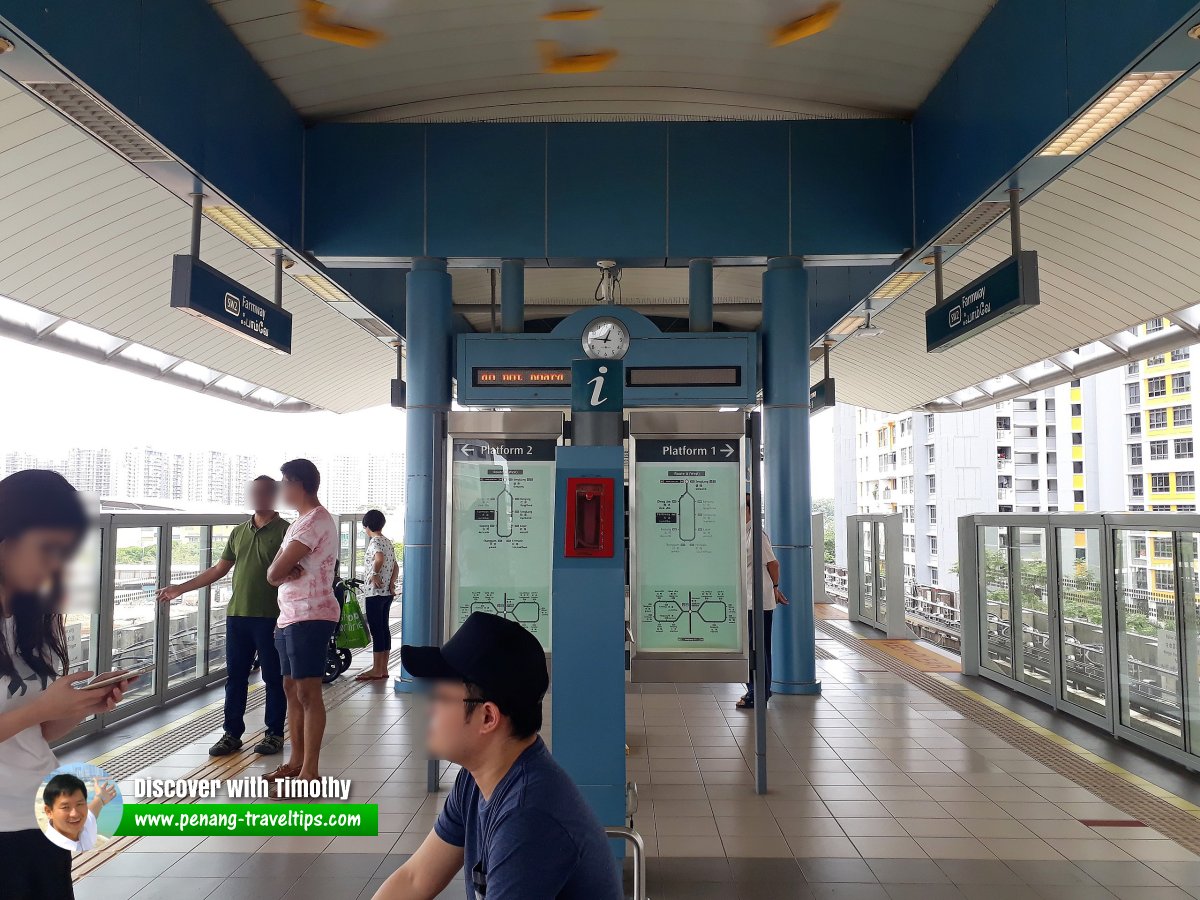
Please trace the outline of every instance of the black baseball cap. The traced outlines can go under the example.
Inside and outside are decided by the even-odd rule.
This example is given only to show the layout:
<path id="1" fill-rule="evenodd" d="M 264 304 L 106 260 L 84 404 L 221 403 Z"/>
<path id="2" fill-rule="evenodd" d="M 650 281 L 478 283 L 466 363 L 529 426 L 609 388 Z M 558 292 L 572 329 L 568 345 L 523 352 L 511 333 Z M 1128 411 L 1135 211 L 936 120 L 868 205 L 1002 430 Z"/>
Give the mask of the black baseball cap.
<path id="1" fill-rule="evenodd" d="M 468 617 L 459 629 L 442 647 L 402 645 L 401 658 L 404 669 L 416 678 L 470 682 L 481 689 L 485 697 L 503 708 L 506 703 L 523 703 L 540 701 L 550 686 L 544 651 L 536 637 L 518 623 L 490 613 L 475 612 Z"/>

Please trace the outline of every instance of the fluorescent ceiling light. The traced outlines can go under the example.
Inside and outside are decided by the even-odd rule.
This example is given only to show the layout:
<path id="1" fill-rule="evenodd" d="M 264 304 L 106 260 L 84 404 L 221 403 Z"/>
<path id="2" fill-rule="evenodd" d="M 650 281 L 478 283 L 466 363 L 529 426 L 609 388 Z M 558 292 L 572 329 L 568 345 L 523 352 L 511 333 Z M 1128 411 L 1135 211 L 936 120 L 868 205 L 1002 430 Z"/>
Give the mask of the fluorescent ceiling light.
<path id="1" fill-rule="evenodd" d="M 1181 71 L 1134 73 L 1124 79 L 1060 133 L 1038 156 L 1076 156 L 1085 152 L 1180 77 Z"/>
<path id="2" fill-rule="evenodd" d="M 295 280 L 305 286 L 319 297 L 330 302 L 345 302 L 351 300 L 350 296 L 343 290 L 327 278 L 321 275 L 296 275 Z"/>
<path id="3" fill-rule="evenodd" d="M 100 351 L 107 354 L 126 344 L 125 340 L 74 321 L 65 321 L 56 327 L 56 333 L 62 338 Z"/>
<path id="4" fill-rule="evenodd" d="M 205 216 L 242 242 L 251 249 L 276 249 L 282 246 L 280 242 L 235 207 L 226 205 L 205 206 L 203 210 Z"/>
<path id="5" fill-rule="evenodd" d="M 69 82 L 24 82 L 28 88 L 88 132 L 133 163 L 165 162 L 171 160 L 170 156 L 150 139 L 106 105 L 78 86 Z"/>
<path id="6" fill-rule="evenodd" d="M 928 274 L 927 272 L 899 272 L 893 275 L 869 296 L 873 299 L 880 299 L 889 300 L 894 299 L 902 295 Z"/>
<path id="7" fill-rule="evenodd" d="M 842 319 L 831 328 L 828 333 L 832 335 L 840 336 L 844 336 L 853 332 L 859 328 L 865 321 L 864 317 L 856 315 L 851 315 Z"/>

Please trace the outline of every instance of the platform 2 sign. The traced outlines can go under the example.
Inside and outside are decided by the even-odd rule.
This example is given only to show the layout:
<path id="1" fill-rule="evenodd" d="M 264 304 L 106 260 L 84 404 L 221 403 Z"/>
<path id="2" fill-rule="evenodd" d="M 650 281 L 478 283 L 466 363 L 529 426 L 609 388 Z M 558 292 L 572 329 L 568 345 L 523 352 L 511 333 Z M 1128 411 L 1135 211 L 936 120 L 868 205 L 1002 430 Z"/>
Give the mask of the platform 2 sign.
<path id="1" fill-rule="evenodd" d="M 556 439 L 454 437 L 452 441 L 451 554 L 448 591 L 450 628 L 452 634 L 472 612 L 481 611 L 502 615 L 523 625 L 549 650 L 553 553 L 554 491 Z"/>
<path id="2" fill-rule="evenodd" d="M 176 255 L 173 260 L 171 306 L 207 320 L 229 332 L 278 353 L 291 353 L 292 317 L 290 313 L 191 255 Z"/>
<path id="3" fill-rule="evenodd" d="M 1039 303 L 1040 299 L 1037 255 L 1035 251 L 1023 251 L 993 268 L 926 312 L 927 352 L 938 352 L 949 348 Z"/>
<path id="4" fill-rule="evenodd" d="M 741 652 L 744 599 L 741 595 L 742 535 L 745 528 L 741 480 L 741 440 L 715 438 L 711 439 L 637 439 L 634 452 L 634 567 L 633 584 L 638 652 Z"/>

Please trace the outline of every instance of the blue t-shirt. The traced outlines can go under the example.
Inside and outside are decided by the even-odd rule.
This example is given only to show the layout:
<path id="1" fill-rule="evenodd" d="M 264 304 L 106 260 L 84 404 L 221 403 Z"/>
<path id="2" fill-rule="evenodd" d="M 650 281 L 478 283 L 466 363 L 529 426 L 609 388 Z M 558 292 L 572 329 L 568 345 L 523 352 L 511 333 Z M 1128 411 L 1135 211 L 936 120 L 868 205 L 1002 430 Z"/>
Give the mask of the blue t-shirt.
<path id="1" fill-rule="evenodd" d="M 521 754 L 497 786 L 490 800 L 484 800 L 471 774 L 462 769 L 435 825 L 435 833 L 446 843 L 464 848 L 464 872 L 467 900 L 622 900 L 623 894 L 617 864 L 600 823 L 569 776 L 552 758 L 540 737 Z M 476 896 L 476 882 L 485 878 L 486 892 Z"/>

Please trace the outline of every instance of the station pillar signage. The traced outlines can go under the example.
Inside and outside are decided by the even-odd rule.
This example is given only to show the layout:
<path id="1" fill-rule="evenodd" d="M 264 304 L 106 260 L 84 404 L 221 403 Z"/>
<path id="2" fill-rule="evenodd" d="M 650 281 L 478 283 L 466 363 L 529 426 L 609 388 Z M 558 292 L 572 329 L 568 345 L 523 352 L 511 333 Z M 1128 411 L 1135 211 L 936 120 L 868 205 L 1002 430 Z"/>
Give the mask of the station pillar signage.
<path id="1" fill-rule="evenodd" d="M 633 579 L 639 652 L 739 652 L 742 646 L 741 623 L 745 615 L 740 579 L 745 566 L 741 543 L 745 522 L 741 475 L 741 440 L 734 438 L 637 439 L 634 452 L 635 533 L 637 537 Z"/>
<path id="2" fill-rule="evenodd" d="M 1037 255 L 1035 251 L 1022 251 L 993 268 L 926 312 L 927 352 L 935 352 L 947 349 L 1039 303 L 1040 299 Z"/>
<path id="3" fill-rule="evenodd" d="M 809 392 L 810 402 L 810 413 L 816 413 L 824 409 L 834 407 L 836 400 L 834 378 L 826 378 L 812 385 Z"/>
<path id="4" fill-rule="evenodd" d="M 176 255 L 173 260 L 171 298 L 171 306 L 208 321 L 231 333 L 278 353 L 291 353 L 292 317 L 290 313 L 191 255 Z"/>

